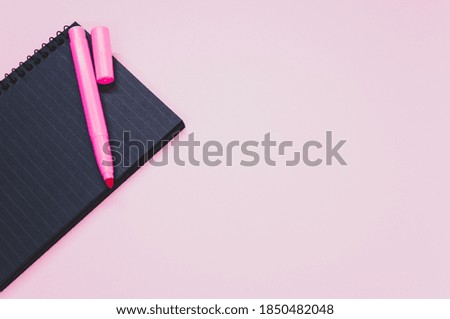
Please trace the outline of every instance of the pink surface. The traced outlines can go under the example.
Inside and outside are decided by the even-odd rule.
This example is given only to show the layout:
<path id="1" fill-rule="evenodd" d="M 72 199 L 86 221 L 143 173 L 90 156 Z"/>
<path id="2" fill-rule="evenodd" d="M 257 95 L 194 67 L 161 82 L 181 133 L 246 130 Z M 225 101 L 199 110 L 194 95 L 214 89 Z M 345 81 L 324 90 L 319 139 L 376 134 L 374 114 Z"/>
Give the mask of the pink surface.
<path id="1" fill-rule="evenodd" d="M 213 139 L 221 141 L 261 139 L 267 131 L 277 140 L 292 140 L 297 147 L 309 139 L 324 140 L 326 130 L 333 130 L 335 138 L 349 140 L 341 151 L 349 166 L 289 167 L 191 166 L 145 166 L 1 294 L 2 298 L 46 297 L 151 298 L 179 297 L 328 298 L 450 297 L 449 167 L 450 103 L 450 2 L 409 0 L 353 1 L 143 1 L 125 5 L 108 1 L 42 1 L 34 9 L 9 1 L 2 4 L 2 23 L 8 31 L 0 33 L 3 49 L 0 70 L 6 72 L 62 26 L 76 20 L 88 29 L 99 24 L 109 26 L 115 55 L 150 88 L 186 121 L 187 128 L 180 138 L 185 139 L 191 131 L 202 141 Z M 158 198 L 148 197 L 158 191 Z"/>

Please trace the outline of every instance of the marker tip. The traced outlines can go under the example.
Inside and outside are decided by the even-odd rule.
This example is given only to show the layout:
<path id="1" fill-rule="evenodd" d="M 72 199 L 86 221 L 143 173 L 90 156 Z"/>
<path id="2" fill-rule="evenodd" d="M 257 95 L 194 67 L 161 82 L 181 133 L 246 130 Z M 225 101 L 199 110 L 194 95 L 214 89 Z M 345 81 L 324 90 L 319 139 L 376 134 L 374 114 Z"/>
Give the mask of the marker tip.
<path id="1" fill-rule="evenodd" d="M 105 179 L 105 181 L 106 185 L 110 188 L 112 188 L 114 184 L 114 179 L 112 178 L 109 178 Z"/>

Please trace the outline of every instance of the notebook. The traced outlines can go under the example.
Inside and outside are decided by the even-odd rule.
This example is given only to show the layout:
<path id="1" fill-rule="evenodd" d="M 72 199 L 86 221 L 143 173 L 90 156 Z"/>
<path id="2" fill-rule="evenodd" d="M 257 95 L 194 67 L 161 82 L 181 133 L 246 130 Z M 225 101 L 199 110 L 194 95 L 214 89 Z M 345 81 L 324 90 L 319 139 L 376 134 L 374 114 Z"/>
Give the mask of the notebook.
<path id="1" fill-rule="evenodd" d="M 68 38 L 68 28 L 79 24 L 75 22 L 51 38 L 0 82 L 0 292 L 6 287 L 135 172 L 147 160 L 185 127 L 183 121 L 149 90 L 118 61 L 114 58 L 115 83 L 99 88 L 114 156 L 115 171 L 115 187 L 111 190 L 107 188 L 98 170 L 86 125 Z"/>

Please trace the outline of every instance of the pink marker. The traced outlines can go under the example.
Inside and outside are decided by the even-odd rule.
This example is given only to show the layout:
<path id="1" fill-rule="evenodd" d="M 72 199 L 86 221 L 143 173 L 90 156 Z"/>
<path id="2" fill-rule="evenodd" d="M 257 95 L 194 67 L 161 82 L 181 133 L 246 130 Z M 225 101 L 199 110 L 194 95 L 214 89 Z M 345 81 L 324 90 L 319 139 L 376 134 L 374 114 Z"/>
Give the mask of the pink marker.
<path id="1" fill-rule="evenodd" d="M 72 27 L 69 31 L 70 45 L 80 92 L 82 102 L 89 133 L 98 167 L 107 187 L 112 188 L 114 181 L 114 171 L 112 158 L 109 143 L 109 137 L 107 129 L 102 106 L 97 85 L 85 31 L 82 27 Z"/>
<path id="2" fill-rule="evenodd" d="M 105 85 L 114 82 L 114 78 L 113 63 L 111 45 L 109 29 L 103 26 L 97 26 L 91 30 L 92 47 L 93 51 L 94 63 L 97 83 Z"/>

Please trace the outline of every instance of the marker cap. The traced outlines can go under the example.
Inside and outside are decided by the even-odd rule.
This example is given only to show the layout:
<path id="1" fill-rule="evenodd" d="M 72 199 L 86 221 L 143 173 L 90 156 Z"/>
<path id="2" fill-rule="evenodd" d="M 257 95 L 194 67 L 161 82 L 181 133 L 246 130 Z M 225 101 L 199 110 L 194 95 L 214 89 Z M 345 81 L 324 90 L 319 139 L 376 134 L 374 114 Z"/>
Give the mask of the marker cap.
<path id="1" fill-rule="evenodd" d="M 91 30 L 93 55 L 95 68 L 96 78 L 97 84 L 109 84 L 114 82 L 114 76 L 112 54 L 111 46 L 109 28 L 102 26 L 97 26 Z"/>

